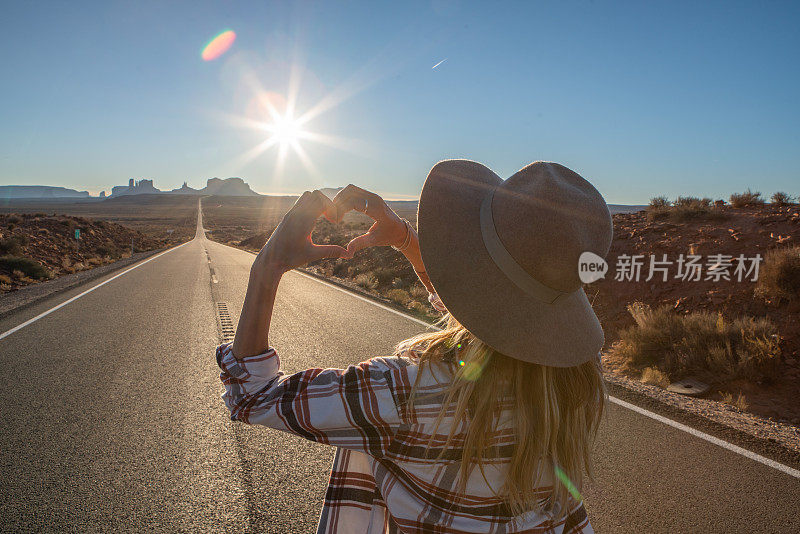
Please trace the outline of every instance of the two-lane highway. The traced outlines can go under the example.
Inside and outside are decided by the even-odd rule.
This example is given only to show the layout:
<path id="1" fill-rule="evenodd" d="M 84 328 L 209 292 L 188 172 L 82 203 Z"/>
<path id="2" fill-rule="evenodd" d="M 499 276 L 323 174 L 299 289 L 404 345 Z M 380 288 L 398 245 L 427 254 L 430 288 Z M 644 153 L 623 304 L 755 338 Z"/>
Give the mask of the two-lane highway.
<path id="1" fill-rule="evenodd" d="M 59 295 L 0 320 L 2 334 L 43 313 L 47 314 L 0 339 L 2 430 L 0 434 L 0 530 L 5 531 L 117 531 L 312 532 L 316 524 L 334 450 L 274 431 L 231 423 L 223 404 L 213 350 L 221 338 L 219 309 L 228 309 L 235 325 L 244 296 L 252 255 L 205 239 L 199 212 L 196 239 L 140 265 L 48 314 L 52 308 L 114 276 Z M 800 532 L 800 479 L 794 476 L 612 403 L 598 441 L 596 479 L 585 493 L 590 519 L 598 532 Z M 288 373 L 312 366 L 341 366 L 391 352 L 394 343 L 425 328 L 417 322 L 294 271 L 281 281 L 271 336 Z"/>

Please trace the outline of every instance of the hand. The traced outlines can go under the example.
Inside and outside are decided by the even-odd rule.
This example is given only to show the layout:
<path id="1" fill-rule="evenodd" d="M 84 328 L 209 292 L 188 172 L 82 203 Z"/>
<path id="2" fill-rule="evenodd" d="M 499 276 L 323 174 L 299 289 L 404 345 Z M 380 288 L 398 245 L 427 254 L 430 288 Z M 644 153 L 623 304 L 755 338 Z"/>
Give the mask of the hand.
<path id="1" fill-rule="evenodd" d="M 380 196 L 350 184 L 340 191 L 333 200 L 336 210 L 336 222 L 340 221 L 348 211 L 355 210 L 364 213 L 375 221 L 366 233 L 351 240 L 347 246 L 347 250 L 351 255 L 360 250 L 374 246 L 397 246 L 403 243 L 408 231 L 406 224 L 386 203 Z"/>
<path id="2" fill-rule="evenodd" d="M 274 231 L 258 255 L 254 263 L 254 270 L 266 268 L 282 273 L 310 262 L 325 258 L 349 258 L 353 255 L 345 248 L 334 245 L 317 245 L 312 242 L 311 233 L 318 218 L 323 214 L 330 222 L 336 222 L 337 209 L 329 198 L 316 189 L 312 192 L 307 191 L 302 194 Z"/>

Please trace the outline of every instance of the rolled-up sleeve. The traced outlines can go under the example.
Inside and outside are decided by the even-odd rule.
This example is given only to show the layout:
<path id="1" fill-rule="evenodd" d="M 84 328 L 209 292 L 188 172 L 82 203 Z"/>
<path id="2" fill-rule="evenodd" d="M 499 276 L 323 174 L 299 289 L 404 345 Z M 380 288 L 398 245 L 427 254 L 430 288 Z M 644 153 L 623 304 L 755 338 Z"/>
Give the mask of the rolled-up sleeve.
<path id="1" fill-rule="evenodd" d="M 342 369 L 330 369 L 314 368 L 288 375 L 280 371 L 280 362 L 277 352 L 272 348 L 262 354 L 238 359 L 234 357 L 230 344 L 222 344 L 216 351 L 217 363 L 221 370 L 220 378 L 226 389 L 222 396 L 233 420 L 265 426 L 292 433 L 313 441 L 364 452 L 380 458 L 385 452 L 402 422 L 393 389 L 393 369 L 384 359 L 378 358 Z"/>

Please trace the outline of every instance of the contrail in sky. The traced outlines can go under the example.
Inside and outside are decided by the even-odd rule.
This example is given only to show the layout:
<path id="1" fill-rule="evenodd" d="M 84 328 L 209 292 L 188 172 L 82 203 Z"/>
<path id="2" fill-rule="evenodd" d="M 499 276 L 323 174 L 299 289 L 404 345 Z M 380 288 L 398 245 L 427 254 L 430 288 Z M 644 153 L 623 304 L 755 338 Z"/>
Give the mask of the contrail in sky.
<path id="1" fill-rule="evenodd" d="M 432 67 L 432 70 L 435 69 L 447 60 L 447 58 L 444 59 L 437 63 Z"/>

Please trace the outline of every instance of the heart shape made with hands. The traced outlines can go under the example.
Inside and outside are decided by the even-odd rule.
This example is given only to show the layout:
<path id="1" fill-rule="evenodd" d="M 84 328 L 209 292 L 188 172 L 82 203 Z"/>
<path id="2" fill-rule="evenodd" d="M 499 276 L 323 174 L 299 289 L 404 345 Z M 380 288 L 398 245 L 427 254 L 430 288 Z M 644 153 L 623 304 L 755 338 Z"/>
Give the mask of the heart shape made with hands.
<path id="1" fill-rule="evenodd" d="M 347 244 L 346 249 L 351 255 L 361 250 L 375 246 L 386 246 L 400 243 L 405 239 L 407 230 L 405 222 L 391 210 L 381 197 L 373 193 L 352 185 L 349 185 L 337 193 L 333 200 L 333 206 L 336 210 L 335 214 L 326 212 L 325 217 L 335 223 L 340 223 L 348 212 L 353 211 L 361 212 L 371 218 L 374 222 L 366 232 L 354 238 Z"/>

